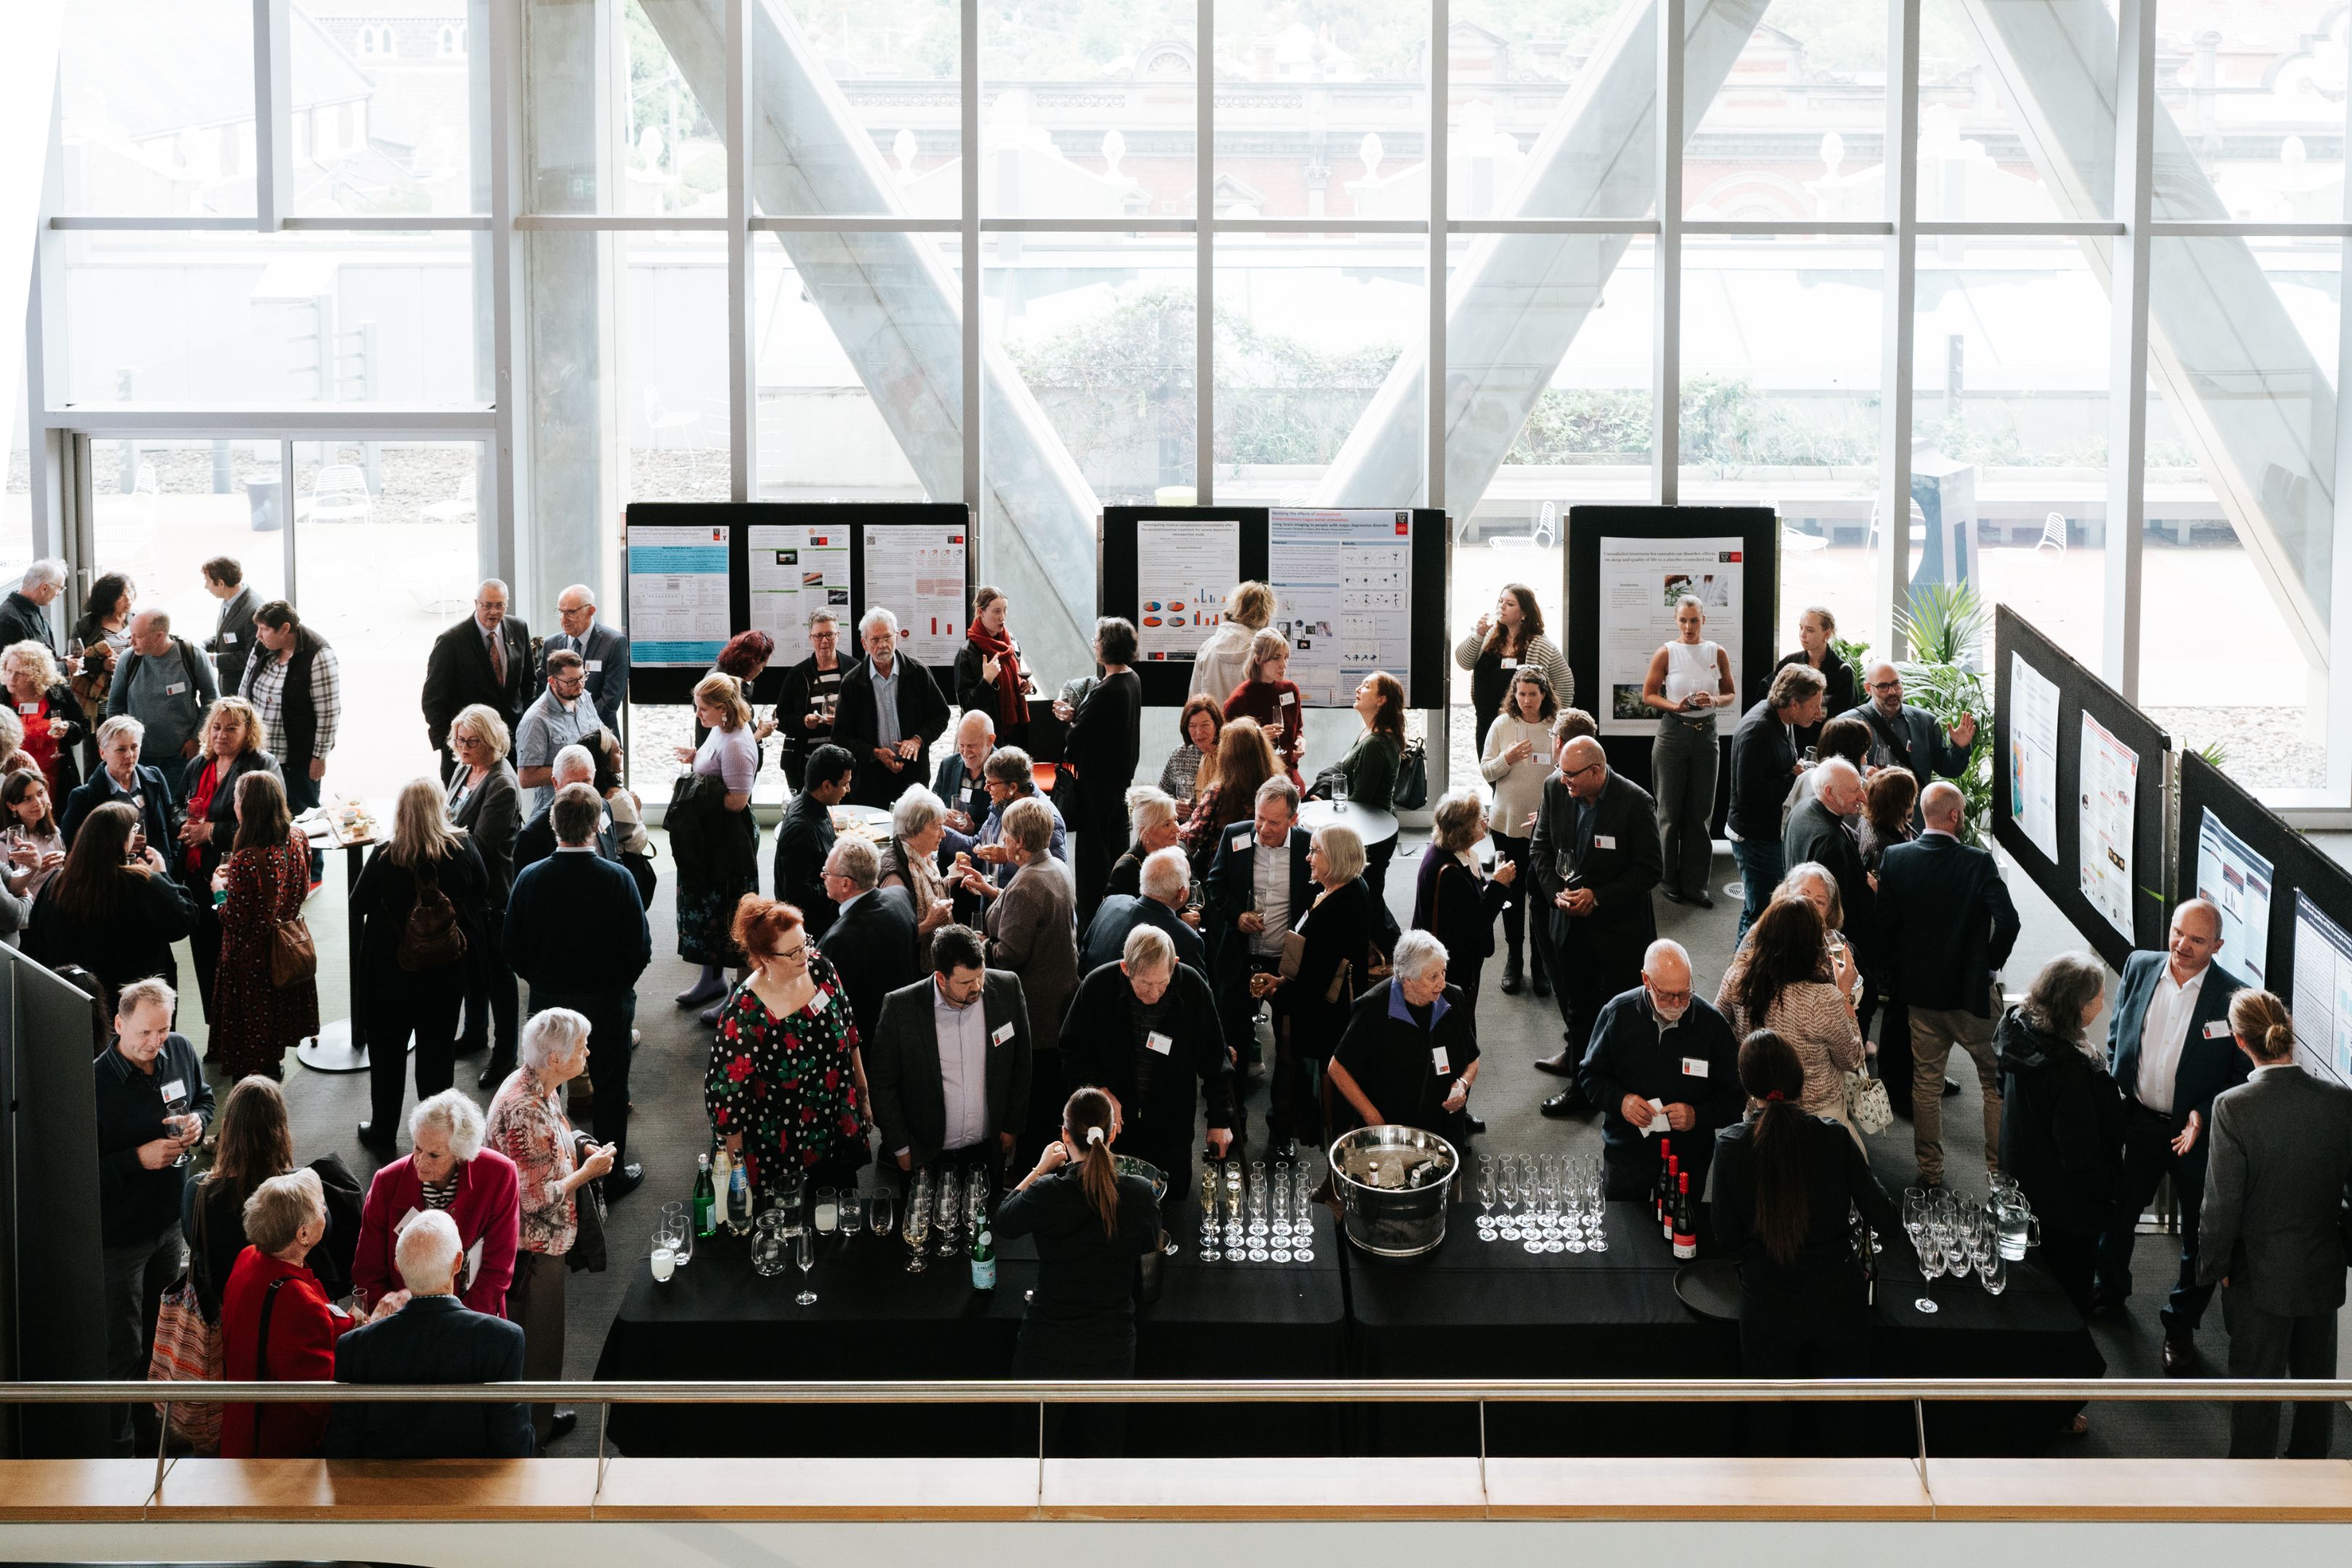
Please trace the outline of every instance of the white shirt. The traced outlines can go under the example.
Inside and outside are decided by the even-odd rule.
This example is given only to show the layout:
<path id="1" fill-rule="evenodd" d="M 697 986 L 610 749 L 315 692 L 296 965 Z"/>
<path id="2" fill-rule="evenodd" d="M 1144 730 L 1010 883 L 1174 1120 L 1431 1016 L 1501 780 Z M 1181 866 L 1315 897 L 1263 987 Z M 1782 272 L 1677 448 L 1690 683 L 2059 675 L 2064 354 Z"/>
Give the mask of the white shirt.
<path id="1" fill-rule="evenodd" d="M 942 1149 L 947 1152 L 977 1146 L 986 1139 L 988 1131 L 986 1077 L 988 1046 L 984 1010 L 982 997 L 961 1008 L 948 1001 L 934 977 L 932 983 L 937 1049 L 940 1061 L 945 1117 Z"/>
<path id="2" fill-rule="evenodd" d="M 2133 1092 L 2139 1103 L 2152 1110 L 2168 1114 L 2173 1109 L 2175 1079 L 2205 973 L 2201 972 L 2184 984 L 2175 983 L 2169 961 L 2164 966 L 2144 1016 L 2137 1071 Z"/>
<path id="3" fill-rule="evenodd" d="M 1284 935 L 1290 929 L 1290 847 L 1286 834 L 1283 843 L 1271 848 L 1254 838 L 1253 878 L 1256 910 L 1262 917 L 1264 928 L 1251 938 L 1251 952 L 1262 955 L 1279 955 Z"/>

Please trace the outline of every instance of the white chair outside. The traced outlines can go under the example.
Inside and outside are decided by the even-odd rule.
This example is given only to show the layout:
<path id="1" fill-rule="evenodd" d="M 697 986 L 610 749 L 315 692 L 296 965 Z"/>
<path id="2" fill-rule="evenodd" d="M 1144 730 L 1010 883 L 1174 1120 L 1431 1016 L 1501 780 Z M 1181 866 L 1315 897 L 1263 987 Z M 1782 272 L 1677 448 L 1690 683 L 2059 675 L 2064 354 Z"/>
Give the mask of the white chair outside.
<path id="1" fill-rule="evenodd" d="M 324 468 L 314 480 L 306 512 L 310 521 L 332 522 L 364 522 L 371 517 L 375 500 L 369 487 L 364 469 L 355 465 L 338 464 Z"/>
<path id="2" fill-rule="evenodd" d="M 2035 547 L 2036 551 L 2050 550 L 2062 555 L 2066 552 L 2068 542 L 2066 519 L 2061 512 L 2052 511 L 2047 514 L 2042 535 Z"/>
<path id="3" fill-rule="evenodd" d="M 673 410 L 667 407 L 656 386 L 649 384 L 645 389 L 645 414 L 654 449 L 661 449 L 664 432 L 689 430 L 699 424 L 703 415 L 698 411 L 686 409 Z"/>
<path id="4" fill-rule="evenodd" d="M 422 508 L 421 515 L 425 521 L 433 523 L 454 523 L 478 516 L 478 476 L 470 472 L 459 483 L 454 495 L 446 500 L 427 504 Z"/>

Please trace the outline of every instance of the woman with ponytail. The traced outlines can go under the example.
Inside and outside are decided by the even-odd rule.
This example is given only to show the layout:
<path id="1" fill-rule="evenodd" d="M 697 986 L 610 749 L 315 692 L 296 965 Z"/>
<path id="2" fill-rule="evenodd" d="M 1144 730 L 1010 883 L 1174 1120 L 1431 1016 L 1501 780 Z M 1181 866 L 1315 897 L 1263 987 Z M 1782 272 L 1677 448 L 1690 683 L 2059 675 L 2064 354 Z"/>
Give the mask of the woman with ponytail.
<path id="1" fill-rule="evenodd" d="M 1738 1055 L 1738 1077 L 1753 1108 L 1748 1120 L 1719 1133 L 1713 1168 L 1712 1221 L 1717 1241 L 1739 1264 L 1742 1373 L 1754 1378 L 1861 1376 L 1868 1371 L 1869 1310 L 1862 1273 L 1852 1257 L 1847 1219 L 1852 1207 L 1883 1237 L 1896 1233 L 1900 1218 L 1852 1136 L 1838 1121 L 1806 1114 L 1800 1106 L 1806 1075 L 1791 1045 L 1770 1030 L 1748 1034 Z M 1754 1449 L 1760 1454 L 1857 1452 L 1853 1406 L 1826 1406 L 1822 1420 L 1835 1426 L 1798 1450 L 1789 1404 L 1770 1403 L 1748 1406 Z"/>
<path id="2" fill-rule="evenodd" d="M 1017 1379 L 1095 1379 L 1132 1377 L 1135 1359 L 1134 1286 L 1138 1258 L 1160 1244 L 1159 1203 L 1148 1180 L 1118 1173 L 1112 1149 L 1120 1127 L 1118 1102 L 1101 1088 L 1081 1087 L 1066 1102 L 1060 1137 L 1046 1145 L 1035 1168 L 1005 1197 L 994 1221 L 999 1240 L 1034 1236 L 1039 1260 L 1037 1280 L 1020 1329 L 1012 1375 Z M 1116 1457 L 1123 1447 L 1124 1412 L 1117 1405 L 1050 1406 L 1049 1425 L 1055 1431 L 1074 1414 L 1084 1422 L 1088 1457 Z"/>

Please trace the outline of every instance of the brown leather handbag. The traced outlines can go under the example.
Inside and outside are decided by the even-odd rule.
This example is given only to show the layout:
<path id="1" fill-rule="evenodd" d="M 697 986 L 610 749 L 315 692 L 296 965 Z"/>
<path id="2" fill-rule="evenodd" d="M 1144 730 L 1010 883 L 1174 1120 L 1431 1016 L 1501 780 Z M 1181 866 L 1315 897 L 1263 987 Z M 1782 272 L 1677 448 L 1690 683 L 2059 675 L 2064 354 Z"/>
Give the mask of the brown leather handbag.
<path id="1" fill-rule="evenodd" d="M 314 979 L 318 969 L 316 945 L 305 921 L 299 912 L 288 918 L 272 917 L 270 930 L 269 974 L 272 986 L 280 990 Z M 307 879 L 307 859 L 301 875 Z M 283 889 L 281 870 L 279 896 Z"/>

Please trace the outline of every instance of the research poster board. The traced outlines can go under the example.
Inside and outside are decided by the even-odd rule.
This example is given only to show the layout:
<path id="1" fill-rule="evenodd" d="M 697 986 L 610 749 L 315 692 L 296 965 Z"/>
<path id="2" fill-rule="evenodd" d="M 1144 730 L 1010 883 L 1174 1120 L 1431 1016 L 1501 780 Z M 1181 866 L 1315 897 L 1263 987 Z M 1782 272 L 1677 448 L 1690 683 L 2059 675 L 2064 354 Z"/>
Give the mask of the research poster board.
<path id="1" fill-rule="evenodd" d="M 780 654 L 803 647 L 811 616 L 829 610 L 843 626 L 843 649 L 845 653 L 856 640 L 851 617 L 851 528 L 846 525 L 804 525 L 751 524 L 747 531 L 748 626 L 773 637 Z"/>
<path id="2" fill-rule="evenodd" d="M 862 530 L 865 604 L 887 607 L 898 616 L 906 646 L 926 667 L 951 666 L 966 639 L 968 529 L 961 521 L 948 525 L 907 525 Z"/>
<path id="3" fill-rule="evenodd" d="M 2011 811 L 2022 833 L 2054 864 L 2059 860 L 2058 821 L 2059 689 L 2056 684 L 2033 668 L 2022 653 L 2012 650 L 2010 660 L 2011 723 L 2008 754 Z"/>
<path id="4" fill-rule="evenodd" d="M 1660 647 L 1678 637 L 1677 607 L 1685 595 L 1696 596 L 1706 608 L 1705 640 L 1719 643 L 1729 659 L 1735 691 L 1748 689 L 1743 664 L 1745 540 L 1736 533 L 1666 539 L 1603 534 L 1599 542 L 1600 642 L 1606 709 L 1595 714 L 1603 735 L 1655 735 L 1660 714 L 1643 704 L 1643 692 L 1650 665 Z"/>
<path id="5" fill-rule="evenodd" d="M 1190 667 L 1199 647 L 1221 624 L 1225 594 L 1243 578 L 1241 568 L 1241 520 L 1234 517 L 1160 517 L 1139 520 L 1136 524 L 1139 659 L 1146 663 L 1180 663 Z"/>
<path id="6" fill-rule="evenodd" d="M 2166 795 L 2173 745 L 2168 733 L 2011 607 L 1996 605 L 1992 665 L 1995 758 L 2002 777 L 1993 794 L 1992 837 L 2089 945 L 2110 964 L 2119 967 L 2133 950 L 2161 945 L 2171 909 L 2168 882 L 2174 862 Z"/>
<path id="7" fill-rule="evenodd" d="M 2183 894 L 2212 901 L 2220 910 L 2225 966 L 2252 986 L 2265 989 L 2268 984 L 2271 912 L 2275 870 L 2273 863 L 2209 811 L 2200 818 L 2195 844 L 2195 871 Z"/>
<path id="8" fill-rule="evenodd" d="M 2352 933 L 2324 913 L 2307 891 L 2299 888 L 2294 892 L 2294 960 L 2291 1006 L 2297 1035 L 2295 1060 L 2306 1069 L 2341 1085 L 2352 1087 Z"/>
<path id="9" fill-rule="evenodd" d="M 1443 512 L 1427 509 L 1212 508 L 1110 507 L 1101 516 L 1097 603 L 1100 614 L 1125 617 L 1137 625 L 1140 645 L 1137 668 L 1147 706 L 1180 707 L 1189 696 L 1197 649 L 1215 632 L 1227 594 L 1238 581 L 1264 581 L 1276 595 L 1273 625 L 1294 647 L 1287 672 L 1311 707 L 1346 708 L 1364 674 L 1383 669 L 1405 683 L 1408 707 L 1430 710 L 1445 705 L 1450 657 L 1444 616 L 1428 610 L 1446 604 L 1448 527 Z"/>
<path id="10" fill-rule="evenodd" d="M 625 534 L 628 626 L 632 668 L 708 668 L 734 630 L 731 605 L 731 529 L 725 521 L 698 524 L 632 526 Z"/>

